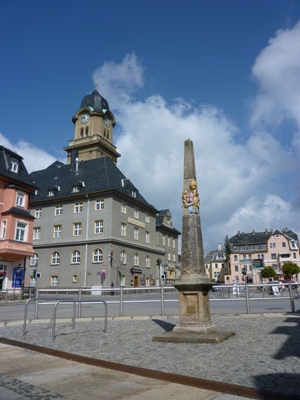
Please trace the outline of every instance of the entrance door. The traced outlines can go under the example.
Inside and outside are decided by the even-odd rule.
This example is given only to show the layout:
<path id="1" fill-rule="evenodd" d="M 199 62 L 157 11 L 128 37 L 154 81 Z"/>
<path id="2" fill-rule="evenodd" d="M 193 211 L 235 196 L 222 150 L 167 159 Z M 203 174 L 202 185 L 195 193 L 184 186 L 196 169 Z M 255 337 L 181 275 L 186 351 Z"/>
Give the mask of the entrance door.
<path id="1" fill-rule="evenodd" d="M 134 287 L 138 287 L 139 285 L 139 283 L 138 276 L 134 276 Z"/>

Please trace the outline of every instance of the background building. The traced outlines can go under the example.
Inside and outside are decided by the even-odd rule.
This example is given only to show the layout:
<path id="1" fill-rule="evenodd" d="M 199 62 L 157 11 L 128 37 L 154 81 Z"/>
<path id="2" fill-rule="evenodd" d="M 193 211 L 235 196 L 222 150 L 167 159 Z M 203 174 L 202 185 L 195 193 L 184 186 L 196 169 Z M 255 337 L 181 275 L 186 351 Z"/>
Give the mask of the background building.
<path id="1" fill-rule="evenodd" d="M 221 244 L 218 244 L 218 246 L 216 250 L 212 250 L 208 253 L 206 254 L 205 259 L 205 267 L 206 275 L 213 281 L 224 282 L 224 277 L 225 269 L 227 273 L 226 264 L 226 255 L 224 250 Z"/>
<path id="2" fill-rule="evenodd" d="M 4 290 L 14 288 L 21 289 L 23 282 L 24 270 L 26 263 L 26 257 L 33 256 L 32 240 L 33 218 L 29 211 L 29 196 L 36 188 L 31 179 L 24 165 L 22 157 L 0 145 L 0 216 L 1 220 L 0 243 L 0 290 Z"/>
<path id="3" fill-rule="evenodd" d="M 284 278 L 280 267 L 286 262 L 290 261 L 300 266 L 300 258 L 298 234 L 286 228 L 282 230 L 276 229 L 273 231 L 256 232 L 254 229 L 251 233 L 243 233 L 239 231 L 237 234 L 229 239 L 231 249 L 230 260 L 230 273 L 225 276 L 225 283 L 241 283 L 245 281 L 252 283 L 261 283 L 260 270 L 267 266 L 272 266 L 278 275 L 278 279 Z"/>
<path id="4" fill-rule="evenodd" d="M 31 212 L 35 219 L 33 234 L 34 256 L 30 259 L 28 276 L 31 286 L 37 285 L 41 287 L 70 287 L 119 285 L 148 286 L 157 284 L 160 280 L 160 267 L 157 260 L 165 260 L 176 266 L 177 259 L 179 231 L 172 227 L 171 214 L 162 212 L 163 218 L 169 218 L 168 223 L 161 223 L 159 216 L 157 229 L 157 216 L 161 215 L 157 209 L 147 202 L 130 180 L 116 167 L 117 159 L 120 155 L 113 143 L 113 131 L 115 120 L 107 102 L 95 89 L 91 94 L 84 97 L 79 109 L 73 117 L 74 129 L 74 138 L 65 149 L 67 153 L 67 165 L 57 161 L 44 170 L 33 172 L 31 178 L 39 188 L 31 198 Z M 162 244 L 160 235 L 166 235 L 167 246 Z"/>

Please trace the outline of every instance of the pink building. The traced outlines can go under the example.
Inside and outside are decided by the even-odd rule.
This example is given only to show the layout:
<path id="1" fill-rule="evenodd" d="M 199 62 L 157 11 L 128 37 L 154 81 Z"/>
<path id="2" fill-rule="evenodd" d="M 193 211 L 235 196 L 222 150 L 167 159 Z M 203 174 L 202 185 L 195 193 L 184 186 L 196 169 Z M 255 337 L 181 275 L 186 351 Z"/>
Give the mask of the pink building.
<path id="1" fill-rule="evenodd" d="M 276 272 L 279 280 L 284 278 L 281 269 L 284 263 L 290 261 L 300 266 L 299 240 L 297 234 L 291 230 L 286 228 L 282 230 L 276 229 L 272 231 L 257 232 L 254 230 L 250 233 L 239 232 L 234 236 L 229 239 L 231 249 L 229 274 L 225 276 L 225 283 L 242 283 L 246 280 L 247 282 L 256 284 L 263 282 L 259 271 L 263 268 L 269 266 L 273 267 Z M 294 278 L 299 279 L 299 277 Z"/>
<path id="2" fill-rule="evenodd" d="M 23 286 L 24 267 L 26 264 L 26 257 L 30 257 L 34 254 L 32 245 L 33 217 L 29 212 L 29 199 L 30 195 L 36 188 L 31 179 L 26 169 L 21 156 L 0 145 L 0 290 L 5 290 L 15 288 L 18 290 Z"/>

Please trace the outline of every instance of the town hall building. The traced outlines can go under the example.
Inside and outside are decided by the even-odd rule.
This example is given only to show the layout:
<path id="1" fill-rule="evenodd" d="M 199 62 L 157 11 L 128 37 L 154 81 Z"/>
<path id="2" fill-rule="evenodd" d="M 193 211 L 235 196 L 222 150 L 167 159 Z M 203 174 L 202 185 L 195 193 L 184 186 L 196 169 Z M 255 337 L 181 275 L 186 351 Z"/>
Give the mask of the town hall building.
<path id="1" fill-rule="evenodd" d="M 79 287 L 120 285 L 145 286 L 157 285 L 168 276 L 174 279 L 178 270 L 178 238 L 180 233 L 172 224 L 170 210 L 158 210 L 145 199 L 134 184 L 117 168 L 117 161 L 120 156 L 113 142 L 115 120 L 107 102 L 96 89 L 90 94 L 84 97 L 79 108 L 73 117 L 74 129 L 74 137 L 65 148 L 67 155 L 67 164 L 57 161 L 42 170 L 33 172 L 29 175 L 37 189 L 31 197 L 31 213 L 34 218 L 33 237 L 34 255 L 29 259 L 26 278 L 28 285 L 42 287 Z"/>

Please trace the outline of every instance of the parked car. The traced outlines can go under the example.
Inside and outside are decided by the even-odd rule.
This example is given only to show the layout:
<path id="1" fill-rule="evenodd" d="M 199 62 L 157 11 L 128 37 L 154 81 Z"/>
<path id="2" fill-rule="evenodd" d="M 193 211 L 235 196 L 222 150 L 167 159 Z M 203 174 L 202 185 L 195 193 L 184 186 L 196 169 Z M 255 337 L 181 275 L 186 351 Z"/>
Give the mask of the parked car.
<path id="1" fill-rule="evenodd" d="M 281 282 L 281 283 L 286 285 L 283 285 L 283 290 L 287 290 L 289 289 L 289 285 L 287 284 L 291 283 L 292 289 L 297 289 L 298 287 L 298 282 L 290 279 L 284 279 L 279 281 Z"/>
<path id="2" fill-rule="evenodd" d="M 215 282 L 213 285 L 211 290 L 214 292 L 220 291 L 221 289 L 220 287 L 221 283 L 219 282 Z"/>
<path id="3" fill-rule="evenodd" d="M 277 280 L 272 280 L 274 281 L 270 281 L 265 284 L 267 284 L 273 286 L 278 287 L 278 290 L 282 292 L 284 290 L 284 286 L 281 282 Z M 259 290 L 263 291 L 264 289 L 268 289 L 268 291 L 269 291 L 273 290 L 271 288 L 266 286 L 263 286 L 259 288 L 261 289 Z"/>

